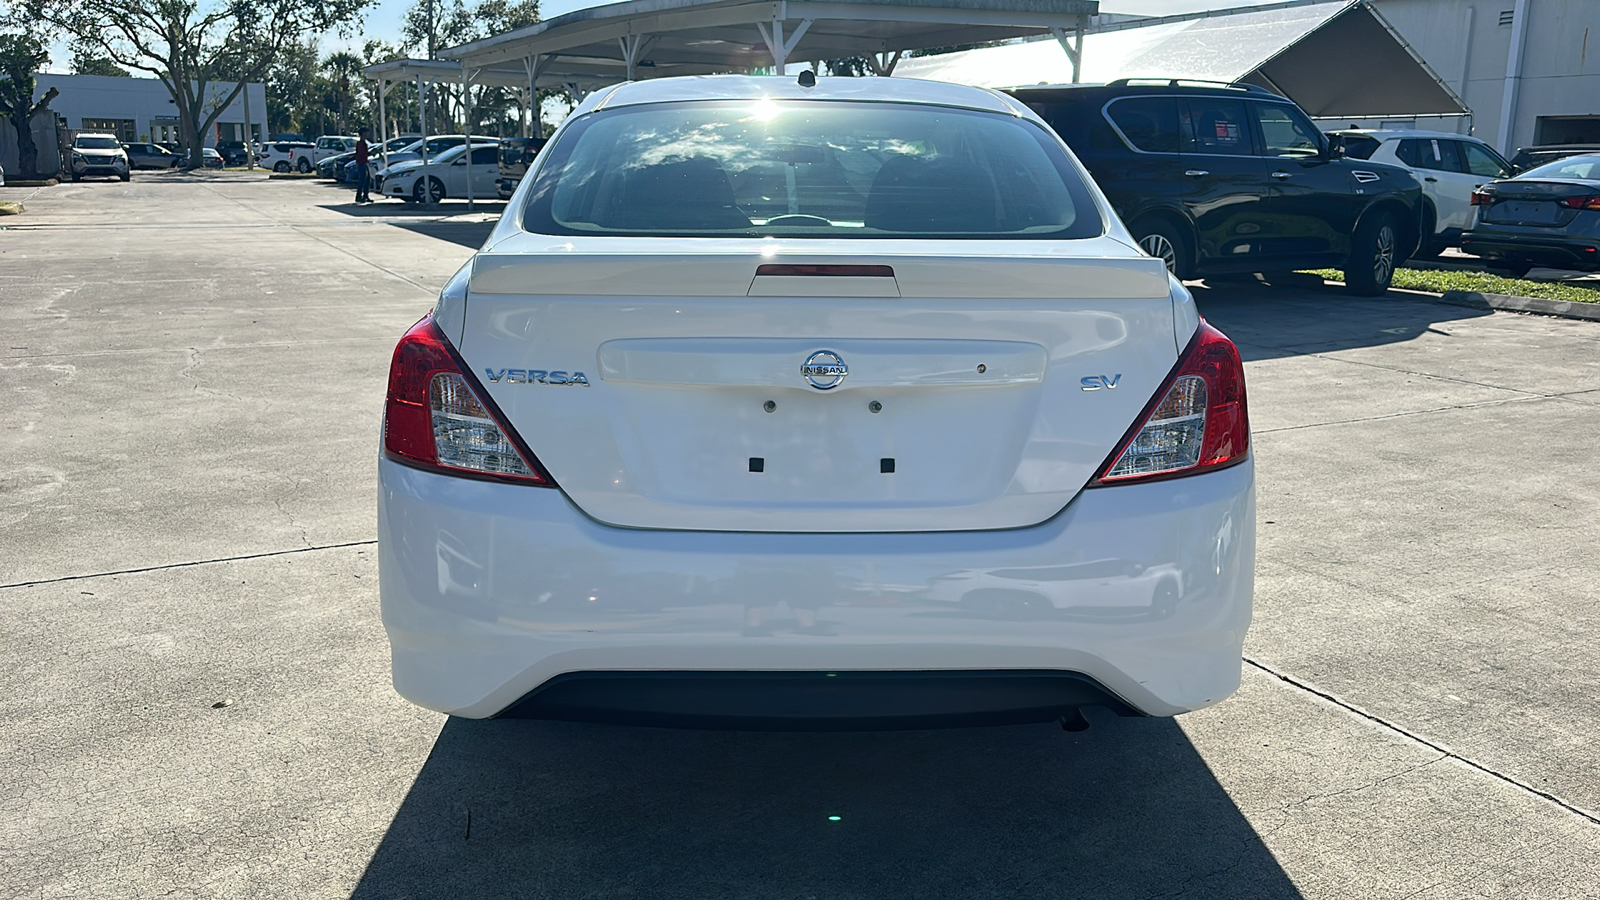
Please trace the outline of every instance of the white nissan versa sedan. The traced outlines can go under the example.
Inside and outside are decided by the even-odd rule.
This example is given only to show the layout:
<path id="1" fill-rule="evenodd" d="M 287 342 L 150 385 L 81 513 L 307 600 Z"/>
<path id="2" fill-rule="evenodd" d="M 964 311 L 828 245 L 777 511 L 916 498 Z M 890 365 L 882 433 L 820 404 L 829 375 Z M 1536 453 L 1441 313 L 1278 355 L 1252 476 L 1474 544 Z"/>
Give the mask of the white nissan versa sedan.
<path id="1" fill-rule="evenodd" d="M 810 77 L 717 76 L 628 83 L 591 94 L 564 123 L 522 183 L 489 239 L 394 350 L 386 404 L 379 502 L 381 598 L 398 692 L 420 705 L 464 717 L 518 716 L 709 727 L 864 728 L 1047 721 L 1083 728 L 1082 706 L 1165 717 L 1217 703 L 1237 688 L 1252 599 L 1255 507 L 1243 373 L 1235 345 L 1200 319 L 1189 293 L 1138 247 L 1067 147 L 1021 102 L 987 90 L 905 79 Z"/>

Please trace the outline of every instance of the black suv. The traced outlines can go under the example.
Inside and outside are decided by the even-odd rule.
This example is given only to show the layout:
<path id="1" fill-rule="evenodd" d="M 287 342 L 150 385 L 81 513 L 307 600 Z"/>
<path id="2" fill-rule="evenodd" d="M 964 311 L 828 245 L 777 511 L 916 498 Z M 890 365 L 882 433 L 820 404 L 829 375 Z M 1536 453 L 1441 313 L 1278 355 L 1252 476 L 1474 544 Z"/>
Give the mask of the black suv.
<path id="1" fill-rule="evenodd" d="M 1347 284 L 1359 294 L 1379 294 L 1388 288 L 1395 267 L 1415 252 L 1420 231 L 1421 187 L 1405 169 L 1344 157 L 1339 142 L 1323 134 L 1293 102 L 1257 86 L 1158 80 L 1123 80 L 1104 85 L 1013 89 L 1012 93 L 1046 120 L 1082 161 L 1145 251 L 1164 260 L 1178 278 L 1230 273 L 1272 273 L 1319 267 L 1344 268 Z"/>

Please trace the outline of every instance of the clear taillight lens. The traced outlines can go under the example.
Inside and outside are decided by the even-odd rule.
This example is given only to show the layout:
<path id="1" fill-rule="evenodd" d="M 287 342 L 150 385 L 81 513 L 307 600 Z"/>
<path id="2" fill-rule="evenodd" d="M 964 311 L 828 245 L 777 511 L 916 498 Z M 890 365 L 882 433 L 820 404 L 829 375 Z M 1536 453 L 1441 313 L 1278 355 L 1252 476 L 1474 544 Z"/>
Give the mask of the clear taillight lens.
<path id="1" fill-rule="evenodd" d="M 414 466 L 457 475 L 470 475 L 541 486 L 555 485 L 458 360 L 454 350 L 429 316 L 416 323 L 398 343 L 392 360 L 384 423 L 385 452 L 389 457 Z"/>
<path id="2" fill-rule="evenodd" d="M 1186 376 L 1176 381 L 1110 470 L 1105 475 L 1106 479 L 1172 472 L 1192 467 L 1198 463 L 1205 432 L 1208 394 L 1204 379 L 1198 376 Z"/>
<path id="3" fill-rule="evenodd" d="M 490 474 L 534 478 L 538 477 L 522 459 L 518 451 L 479 400 L 472 388 L 460 374 L 434 374 L 430 386 L 430 415 L 437 461 L 440 465 Z"/>
<path id="4" fill-rule="evenodd" d="M 1092 485 L 1104 485 L 1193 474 L 1217 469 L 1243 461 L 1249 452 L 1249 430 L 1242 363 L 1231 340 L 1203 320 L 1195 336 L 1136 424 L 1114 451 Z"/>

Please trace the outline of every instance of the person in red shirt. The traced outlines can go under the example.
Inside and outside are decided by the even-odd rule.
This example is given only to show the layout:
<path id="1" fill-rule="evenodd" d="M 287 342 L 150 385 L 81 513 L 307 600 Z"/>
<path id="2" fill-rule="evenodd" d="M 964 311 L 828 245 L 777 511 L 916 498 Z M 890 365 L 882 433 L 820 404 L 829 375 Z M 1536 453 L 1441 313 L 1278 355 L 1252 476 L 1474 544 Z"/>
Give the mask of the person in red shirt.
<path id="1" fill-rule="evenodd" d="M 361 127 L 359 131 L 355 151 L 356 173 L 355 171 L 356 195 L 355 202 L 359 204 L 372 202 L 368 192 L 370 183 L 370 150 L 368 142 L 368 137 L 371 130 L 367 127 Z"/>

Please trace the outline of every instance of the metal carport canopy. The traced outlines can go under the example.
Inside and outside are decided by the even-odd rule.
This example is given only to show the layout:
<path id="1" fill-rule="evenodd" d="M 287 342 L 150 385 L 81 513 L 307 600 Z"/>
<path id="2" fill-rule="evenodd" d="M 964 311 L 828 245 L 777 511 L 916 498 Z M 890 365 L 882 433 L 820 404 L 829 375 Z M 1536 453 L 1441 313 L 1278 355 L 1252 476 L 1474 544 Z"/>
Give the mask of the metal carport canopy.
<path id="1" fill-rule="evenodd" d="M 1315 118 L 1336 118 L 1469 114 L 1464 103 L 1365 0 L 1340 4 L 1301 0 L 1262 10 L 1245 8 L 1093 27 L 1085 39 L 1082 61 L 1082 81 L 1101 83 L 1124 78 L 1186 79 L 1259 84 L 1290 98 Z M 1033 42 L 906 60 L 896 75 L 1000 88 L 1068 82 L 1072 66 L 1055 42 Z"/>
<path id="2" fill-rule="evenodd" d="M 534 25 L 441 51 L 440 56 L 461 62 L 479 83 L 507 83 L 520 76 L 520 84 L 600 85 L 646 77 L 743 71 L 795 62 L 866 56 L 880 74 L 890 74 L 904 51 L 1053 34 L 1069 57 L 1074 54 L 1089 16 L 1098 13 L 1098 0 L 852 0 L 843 3 L 812 0 L 627 0 L 569 13 Z"/>

